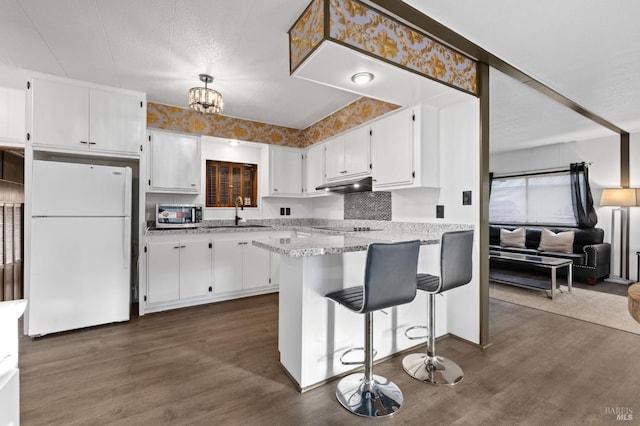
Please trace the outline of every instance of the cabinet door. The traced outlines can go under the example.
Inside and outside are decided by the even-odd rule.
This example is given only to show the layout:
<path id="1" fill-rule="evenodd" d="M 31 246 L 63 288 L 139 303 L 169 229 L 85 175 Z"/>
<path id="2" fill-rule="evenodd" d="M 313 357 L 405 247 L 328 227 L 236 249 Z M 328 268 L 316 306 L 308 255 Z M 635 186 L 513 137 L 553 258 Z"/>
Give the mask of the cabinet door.
<path id="1" fill-rule="evenodd" d="M 178 187 L 188 191 L 199 193 L 201 177 L 201 158 L 198 138 L 183 136 L 178 139 L 180 159 L 179 163 L 180 165 L 179 179 L 177 183 Z"/>
<path id="2" fill-rule="evenodd" d="M 298 149 L 275 148 L 271 148 L 270 157 L 271 195 L 300 195 L 302 192 L 302 151 Z"/>
<path id="3" fill-rule="evenodd" d="M 198 193 L 199 187 L 201 168 L 199 142 L 197 137 L 153 131 L 150 135 L 150 185 L 151 190 L 156 190 L 166 192 L 187 192 Z"/>
<path id="4" fill-rule="evenodd" d="M 100 151 L 137 154 L 144 139 L 144 116 L 143 99 L 137 96 L 98 89 L 90 89 L 89 108 L 90 150 Z"/>
<path id="5" fill-rule="evenodd" d="M 245 241 L 215 241 L 214 246 L 215 267 L 214 268 L 214 285 L 215 293 L 221 293 L 240 290 L 242 289 L 243 272 L 242 261 L 242 249 Z"/>
<path id="6" fill-rule="evenodd" d="M 18 143 L 24 146 L 25 138 L 25 91 L 6 88 L 0 88 L 0 140 L 4 140 L 13 143 Z"/>
<path id="7" fill-rule="evenodd" d="M 38 78 L 33 80 L 31 89 L 32 101 L 31 130 L 31 140 L 33 144 L 55 146 L 63 148 L 82 149 L 88 149 L 89 135 L 89 88 L 66 83 Z"/>
<path id="8" fill-rule="evenodd" d="M 366 126 L 352 130 L 344 135 L 344 165 L 345 175 L 350 176 L 355 176 L 366 175 L 370 173 L 370 128 Z"/>
<path id="9" fill-rule="evenodd" d="M 403 184 L 409 184 L 413 182 L 413 174 L 414 170 L 413 161 L 413 113 L 411 109 L 407 109 L 373 123 L 372 127 L 371 150 L 373 184 L 374 188 Z"/>
<path id="10" fill-rule="evenodd" d="M 346 173 L 345 167 L 344 148 L 344 136 L 340 136 L 329 140 L 325 144 L 325 171 L 326 181 L 335 180 L 343 178 Z"/>
<path id="11" fill-rule="evenodd" d="M 247 289 L 269 285 L 270 267 L 270 252 L 266 250 L 253 246 L 249 240 L 243 247 L 243 289 Z"/>
<path id="12" fill-rule="evenodd" d="M 148 249 L 147 258 L 148 269 L 147 274 L 147 303 L 154 303 L 174 300 L 178 300 L 180 296 L 179 290 L 180 270 L 180 245 L 178 241 L 172 242 L 150 242 L 147 246 Z"/>
<path id="13" fill-rule="evenodd" d="M 315 145 L 307 150 L 306 155 L 306 162 L 305 173 L 306 177 L 305 181 L 306 193 L 310 194 L 318 192 L 325 192 L 322 190 L 316 191 L 316 187 L 324 183 L 324 145 Z"/>
<path id="14" fill-rule="evenodd" d="M 180 299 L 192 297 L 207 295 L 212 284 L 211 268 L 212 250 L 209 246 L 209 240 L 200 240 L 196 241 L 181 242 L 180 255 Z"/>

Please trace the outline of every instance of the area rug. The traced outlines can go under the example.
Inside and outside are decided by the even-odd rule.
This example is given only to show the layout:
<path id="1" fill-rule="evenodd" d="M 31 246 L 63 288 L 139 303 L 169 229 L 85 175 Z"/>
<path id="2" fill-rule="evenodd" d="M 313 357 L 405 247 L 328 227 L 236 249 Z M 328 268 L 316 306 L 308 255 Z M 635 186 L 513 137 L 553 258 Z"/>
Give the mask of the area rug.
<path id="1" fill-rule="evenodd" d="M 574 287 L 571 293 L 564 292 L 557 294 L 554 301 L 547 297 L 545 292 L 490 282 L 489 294 L 492 298 L 585 321 L 621 330 L 640 335 L 640 324 L 633 319 L 628 312 L 627 301 L 626 297 L 580 289 Z"/>

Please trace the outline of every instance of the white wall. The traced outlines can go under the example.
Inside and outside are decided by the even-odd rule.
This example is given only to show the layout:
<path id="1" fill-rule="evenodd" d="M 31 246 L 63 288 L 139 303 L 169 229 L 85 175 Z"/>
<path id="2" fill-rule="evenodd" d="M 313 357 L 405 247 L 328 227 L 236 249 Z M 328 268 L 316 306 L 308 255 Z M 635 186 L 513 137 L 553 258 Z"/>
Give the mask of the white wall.
<path id="1" fill-rule="evenodd" d="M 636 252 L 640 250 L 640 207 L 635 208 L 630 208 L 630 238 L 629 245 L 630 247 L 629 278 L 640 282 L 640 278 L 637 274 L 637 259 Z M 640 132 L 630 134 L 630 187 L 640 187 Z"/>
<path id="2" fill-rule="evenodd" d="M 592 163 L 589 167 L 589 179 L 598 220 L 597 226 L 605 231 L 605 241 L 611 242 L 611 214 L 614 207 L 600 207 L 599 203 L 603 187 L 620 187 L 620 166 L 619 135 L 612 136 L 583 141 L 557 144 L 523 150 L 513 151 L 491 155 L 490 162 L 490 170 L 495 173 L 507 173 L 528 171 L 549 168 L 561 168 L 568 167 L 570 163 L 583 162 Z M 636 279 L 636 259 L 635 252 L 640 249 L 640 212 L 632 207 L 630 217 L 630 279 Z M 635 187 L 640 186 L 640 170 L 633 168 L 634 164 L 640 164 L 640 150 L 638 146 L 640 142 L 640 134 L 635 134 L 631 136 L 630 151 L 631 179 L 630 186 Z M 619 250 L 617 245 L 612 247 L 614 254 L 614 261 L 611 266 L 612 273 L 619 275 Z"/>
<path id="3" fill-rule="evenodd" d="M 440 189 L 438 203 L 445 206 L 444 223 L 453 223 L 472 224 L 477 230 L 480 224 L 480 206 L 479 193 L 480 187 L 479 170 L 480 148 L 479 137 L 479 101 L 474 98 L 466 102 L 445 108 L 440 111 Z M 470 284 L 449 291 L 447 295 L 448 311 L 448 328 L 449 332 L 475 343 L 480 343 L 480 297 L 479 262 L 475 261 L 473 267 L 473 278 Z M 462 191 L 472 191 L 472 205 L 462 205 Z M 474 259 L 479 259 L 479 236 L 477 231 L 474 240 Z"/>
<path id="4" fill-rule="evenodd" d="M 410 188 L 406 189 L 392 191 L 392 220 L 399 222 L 437 222 L 442 221 L 444 224 L 444 219 L 436 219 L 436 206 L 439 200 L 440 189 L 430 188 Z M 445 218 L 447 213 L 445 210 Z"/>
<path id="5" fill-rule="evenodd" d="M 339 194 L 332 194 L 327 196 L 315 197 L 312 200 L 312 218 L 343 220 L 344 218 L 344 196 Z"/>

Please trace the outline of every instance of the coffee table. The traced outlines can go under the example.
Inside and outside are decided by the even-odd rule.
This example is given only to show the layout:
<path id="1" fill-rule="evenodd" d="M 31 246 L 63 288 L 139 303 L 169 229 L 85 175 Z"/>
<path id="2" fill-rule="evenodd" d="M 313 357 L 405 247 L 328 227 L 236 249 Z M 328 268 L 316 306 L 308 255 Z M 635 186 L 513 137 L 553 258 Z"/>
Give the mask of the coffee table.
<path id="1" fill-rule="evenodd" d="M 572 260 L 547 256 L 541 256 L 499 251 L 490 251 L 489 258 L 507 262 L 527 263 L 542 268 L 551 269 L 551 285 L 546 281 L 524 278 L 517 281 L 509 279 L 509 275 L 506 274 L 490 273 L 490 279 L 497 282 L 523 287 L 542 289 L 550 292 L 552 301 L 555 297 L 557 286 L 556 273 L 558 268 L 567 267 L 567 278 L 568 292 L 572 293 Z"/>

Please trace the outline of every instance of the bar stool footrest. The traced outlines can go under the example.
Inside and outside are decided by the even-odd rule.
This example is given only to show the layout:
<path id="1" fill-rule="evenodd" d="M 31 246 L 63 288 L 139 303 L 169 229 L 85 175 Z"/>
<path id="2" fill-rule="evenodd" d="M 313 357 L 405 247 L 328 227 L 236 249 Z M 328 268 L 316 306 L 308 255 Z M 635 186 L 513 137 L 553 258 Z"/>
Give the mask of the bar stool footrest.
<path id="1" fill-rule="evenodd" d="M 421 340 L 429 338 L 428 333 L 428 327 L 419 325 L 417 326 L 412 326 L 406 329 L 404 333 L 405 337 L 410 340 Z M 418 336 L 410 336 L 409 333 L 414 330 L 415 330 L 418 329 L 427 330 L 427 334 Z"/>
<path id="2" fill-rule="evenodd" d="M 365 347 L 356 347 L 348 349 L 342 353 L 339 360 L 342 365 L 362 365 L 364 364 L 364 360 L 360 361 L 344 361 L 344 357 L 348 355 L 349 353 L 357 351 L 365 351 Z M 372 356 L 374 359 L 377 354 L 377 352 L 374 348 Z"/>

